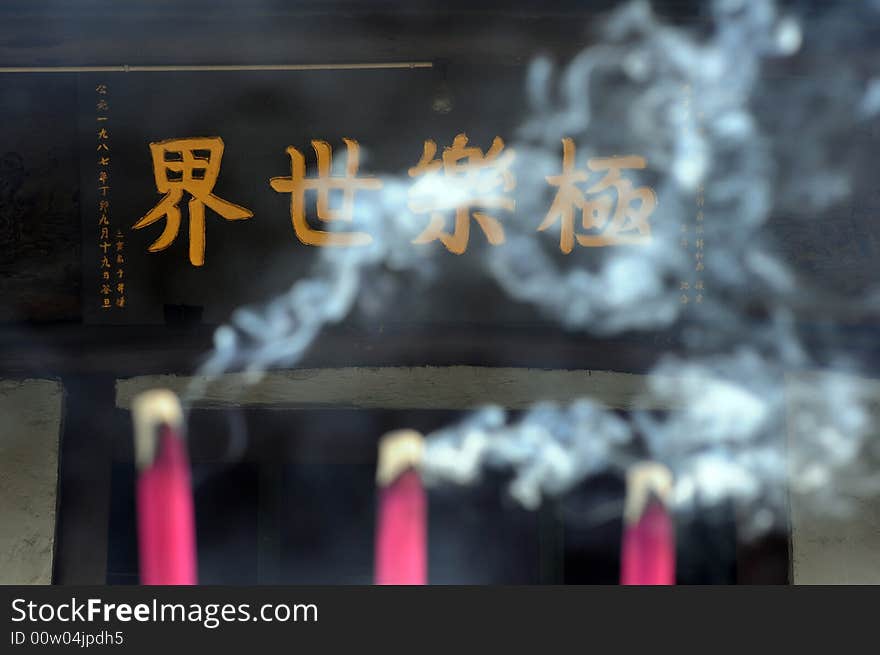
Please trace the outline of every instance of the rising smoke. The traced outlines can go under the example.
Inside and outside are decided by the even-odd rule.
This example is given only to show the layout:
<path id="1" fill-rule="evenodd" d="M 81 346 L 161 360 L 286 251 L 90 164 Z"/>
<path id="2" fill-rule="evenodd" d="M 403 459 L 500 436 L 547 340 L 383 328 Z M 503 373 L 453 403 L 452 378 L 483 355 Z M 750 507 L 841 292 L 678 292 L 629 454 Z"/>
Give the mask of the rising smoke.
<path id="1" fill-rule="evenodd" d="M 431 482 L 469 484 L 487 467 L 511 472 L 510 493 L 526 507 L 536 507 L 545 496 L 562 495 L 593 474 L 623 469 L 636 458 L 649 457 L 668 464 L 676 476 L 675 500 L 681 508 L 733 500 L 759 531 L 783 521 L 789 491 L 813 498 L 816 509 L 846 511 L 848 499 L 880 490 L 872 465 L 879 456 L 865 385 L 851 376 L 865 372 L 843 355 L 832 319 L 817 343 L 800 334 L 798 318 L 814 316 L 818 299 L 837 297 L 833 282 L 812 278 L 781 257 L 770 217 L 785 216 L 795 231 L 844 206 L 860 190 L 871 149 L 864 138 L 880 116 L 880 72 L 868 62 L 847 67 L 841 58 L 867 40 L 863 26 L 880 20 L 877 3 L 842 3 L 839 11 L 784 11 L 769 0 L 716 0 L 706 25 L 671 25 L 655 17 L 648 2 L 631 2 L 606 17 L 596 43 L 561 68 L 547 59 L 535 59 L 525 82 L 533 111 L 511 145 L 531 171 L 519 176 L 519 218 L 505 222 L 506 246 L 486 249 L 485 271 L 509 297 L 568 328 L 602 336 L 680 326 L 686 353 L 663 357 L 644 392 L 656 405 L 674 408 L 663 413 L 634 410 L 627 418 L 587 398 L 566 407 L 543 404 L 515 420 L 493 406 L 429 436 L 423 472 Z M 382 192 L 358 197 L 357 219 L 375 239 L 363 248 L 321 249 L 313 273 L 264 307 L 239 309 L 215 334 L 214 351 L 200 372 L 207 378 L 242 368 L 256 379 L 271 367 L 295 365 L 325 326 L 342 321 L 365 296 L 379 309 L 394 296 L 393 280 L 385 293 L 364 292 L 367 277 L 389 280 L 398 273 L 432 279 L 431 261 L 410 245 L 421 227 L 409 218 L 406 175 L 386 181 Z M 576 140 L 579 160 L 615 151 L 644 154 L 655 177 L 632 181 L 653 186 L 660 201 L 652 217 L 652 242 L 641 248 L 604 248 L 591 267 L 559 264 L 557 234 L 535 231 L 534 218 L 547 212 L 544 176 L 558 173 L 562 137 Z M 693 255 L 679 246 L 682 217 L 693 215 L 698 192 L 705 198 L 705 302 L 682 304 L 679 284 L 693 271 Z M 868 285 L 842 303 L 850 314 L 875 311 L 880 294 Z M 431 178 L 420 183 L 423 194 L 447 198 L 461 189 Z M 803 377 L 820 365 L 838 372 Z M 692 106 L 686 113 L 681 106 L 685 88 Z"/>

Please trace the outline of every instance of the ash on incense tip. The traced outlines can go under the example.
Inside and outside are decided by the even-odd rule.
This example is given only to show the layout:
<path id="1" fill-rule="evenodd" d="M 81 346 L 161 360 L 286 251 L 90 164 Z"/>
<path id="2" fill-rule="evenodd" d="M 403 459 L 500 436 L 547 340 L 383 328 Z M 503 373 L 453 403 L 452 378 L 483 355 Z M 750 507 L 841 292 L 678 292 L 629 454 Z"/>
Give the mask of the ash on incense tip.
<path id="1" fill-rule="evenodd" d="M 414 430 L 398 430 L 386 434 L 381 440 L 379 444 L 378 462 L 376 476 L 377 484 L 384 487 L 390 485 L 406 471 L 411 469 L 417 470 L 421 464 L 424 452 L 424 438 L 420 433 Z"/>
<path id="2" fill-rule="evenodd" d="M 673 488 L 673 477 L 671 472 L 665 465 L 655 462 L 641 462 L 630 467 L 627 473 L 627 491 L 624 509 L 624 518 L 626 522 L 632 524 L 640 521 L 651 501 L 660 502 L 664 507 L 668 506 Z"/>
<path id="3" fill-rule="evenodd" d="M 132 411 L 134 426 L 135 460 L 138 469 L 141 470 L 152 465 L 155 459 L 161 427 L 166 426 L 175 432 L 178 437 L 182 438 L 184 434 L 183 423 L 183 412 L 178 398 L 172 391 L 165 389 L 154 389 L 139 394 L 132 400 Z"/>

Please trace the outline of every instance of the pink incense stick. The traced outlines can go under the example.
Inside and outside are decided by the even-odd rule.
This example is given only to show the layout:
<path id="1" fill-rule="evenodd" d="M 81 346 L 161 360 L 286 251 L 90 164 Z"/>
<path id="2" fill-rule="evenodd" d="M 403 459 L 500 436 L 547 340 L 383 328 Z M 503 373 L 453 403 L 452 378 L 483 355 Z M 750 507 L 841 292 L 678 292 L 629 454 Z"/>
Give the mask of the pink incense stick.
<path id="1" fill-rule="evenodd" d="M 133 405 L 138 476 L 136 486 L 140 572 L 141 585 L 197 585 L 197 562 L 193 503 L 189 463 L 183 433 L 182 411 L 176 397 L 171 391 L 157 390 L 143 393 L 135 399 Z"/>
<path id="2" fill-rule="evenodd" d="M 673 520 L 668 508 L 668 503 L 672 488 L 672 475 L 665 466 L 652 462 L 644 462 L 631 467 L 627 474 L 627 495 L 624 516 L 624 526 L 621 561 L 621 585 L 675 585 L 675 538 Z"/>
<path id="3" fill-rule="evenodd" d="M 423 437 L 416 432 L 407 430 L 389 433 L 380 442 L 377 472 L 378 502 L 375 560 L 375 583 L 379 585 L 427 585 L 427 506 L 426 495 L 418 470 L 423 450 Z"/>

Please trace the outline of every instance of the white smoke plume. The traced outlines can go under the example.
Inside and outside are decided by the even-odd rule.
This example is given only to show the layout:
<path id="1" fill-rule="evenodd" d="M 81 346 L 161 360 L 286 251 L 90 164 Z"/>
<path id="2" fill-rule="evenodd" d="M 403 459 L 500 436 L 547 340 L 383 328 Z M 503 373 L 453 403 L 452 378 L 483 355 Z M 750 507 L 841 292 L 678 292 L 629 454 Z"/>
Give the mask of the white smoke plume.
<path id="1" fill-rule="evenodd" d="M 849 495 L 878 491 L 872 465 L 879 454 L 864 388 L 851 377 L 819 376 L 810 384 L 791 384 L 790 375 L 824 365 L 857 375 L 859 367 L 836 353 L 837 336 L 832 324 L 818 344 L 808 343 L 798 329 L 798 313 L 835 293 L 797 271 L 779 255 L 768 220 L 782 214 L 807 224 L 849 200 L 855 191 L 869 148 L 851 136 L 876 125 L 880 110 L 880 71 L 844 67 L 834 51 L 864 37 L 859 26 L 880 19 L 877 7 L 853 3 L 819 15 L 782 10 L 771 0 L 717 0 L 711 4 L 711 19 L 705 27 L 665 24 L 644 1 L 631 2 L 606 17 L 596 43 L 562 68 L 547 59 L 534 60 L 526 84 L 533 112 L 510 145 L 529 166 L 529 175 L 518 175 L 519 220 L 506 221 L 504 248 L 486 248 L 485 271 L 511 299 L 525 303 L 569 329 L 603 335 L 681 327 L 686 353 L 666 356 L 651 374 L 647 394 L 669 412 L 632 411 L 627 418 L 586 398 L 567 407 L 540 405 L 514 421 L 498 408 L 487 408 L 429 437 L 424 473 L 434 482 L 472 483 L 486 466 L 511 472 L 511 494 L 529 508 L 546 496 L 563 494 L 594 473 L 622 469 L 636 458 L 649 457 L 668 464 L 677 477 L 675 498 L 681 506 L 734 500 L 760 531 L 783 521 L 788 490 L 815 498 L 817 506 L 841 512 Z M 273 366 L 294 366 L 325 326 L 341 321 L 365 298 L 380 312 L 401 288 L 400 278 L 419 276 L 430 282 L 436 262 L 410 245 L 422 225 L 412 220 L 407 205 L 408 177 L 385 178 L 383 192 L 358 197 L 357 219 L 375 239 L 363 248 L 321 250 L 313 274 L 264 307 L 239 309 L 215 334 L 215 349 L 200 373 L 209 377 L 242 368 L 256 377 Z M 558 174 L 562 137 L 576 140 L 579 160 L 613 151 L 643 153 L 656 177 L 633 178 L 633 184 L 651 184 L 660 200 L 652 219 L 652 242 L 642 247 L 603 248 L 591 267 L 559 264 L 557 233 L 535 231 L 534 217 L 547 214 L 546 175 Z M 705 303 L 682 305 L 678 284 L 692 272 L 693 258 L 679 246 L 681 217 L 693 215 L 698 189 L 705 197 Z M 840 304 L 856 314 L 875 310 L 880 293 L 870 289 Z M 421 181 L 421 192 L 445 198 L 462 191 L 439 178 Z M 367 272 L 389 282 L 387 294 L 364 293 Z M 794 58 L 801 69 L 798 75 L 768 75 Z M 690 112 L 681 110 L 685 88 L 691 101 Z"/>

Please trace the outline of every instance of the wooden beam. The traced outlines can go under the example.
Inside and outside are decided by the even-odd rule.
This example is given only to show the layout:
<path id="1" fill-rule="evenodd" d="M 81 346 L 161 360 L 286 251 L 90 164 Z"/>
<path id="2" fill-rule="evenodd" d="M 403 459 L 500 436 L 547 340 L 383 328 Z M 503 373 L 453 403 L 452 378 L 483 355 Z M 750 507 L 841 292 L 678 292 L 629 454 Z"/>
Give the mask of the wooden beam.
<path id="1" fill-rule="evenodd" d="M 151 375 L 118 380 L 116 384 L 116 405 L 128 409 L 134 396 L 142 391 L 158 387 L 169 388 L 186 398 L 191 389 L 204 385 L 204 391 L 190 401 L 191 406 L 200 408 L 238 406 L 295 409 L 343 408 L 356 409 L 431 409 L 466 410 L 489 404 L 497 404 L 510 409 L 525 409 L 540 401 L 568 402 L 581 398 L 592 398 L 611 408 L 655 407 L 644 395 L 646 376 L 608 371 L 576 370 L 547 370 L 527 368 L 460 366 L 424 367 L 350 367 L 326 369 L 302 369 L 270 372 L 256 382 L 244 374 L 226 374 L 213 379 L 173 375 Z"/>

